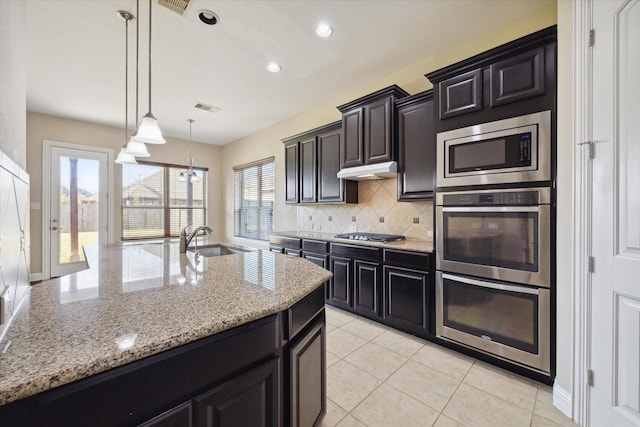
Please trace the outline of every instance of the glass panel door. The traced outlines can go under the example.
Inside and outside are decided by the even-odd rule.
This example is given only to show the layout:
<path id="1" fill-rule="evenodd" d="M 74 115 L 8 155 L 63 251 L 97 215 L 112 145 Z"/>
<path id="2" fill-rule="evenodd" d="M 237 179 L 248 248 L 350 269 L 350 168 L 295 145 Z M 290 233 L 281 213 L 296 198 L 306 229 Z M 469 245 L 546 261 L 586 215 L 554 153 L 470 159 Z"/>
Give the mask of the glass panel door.
<path id="1" fill-rule="evenodd" d="M 83 246 L 107 242 L 107 206 L 106 191 L 107 157 L 106 153 L 56 147 L 51 147 L 51 201 L 49 226 L 51 249 L 51 276 L 56 277 L 84 269 L 86 265 Z"/>

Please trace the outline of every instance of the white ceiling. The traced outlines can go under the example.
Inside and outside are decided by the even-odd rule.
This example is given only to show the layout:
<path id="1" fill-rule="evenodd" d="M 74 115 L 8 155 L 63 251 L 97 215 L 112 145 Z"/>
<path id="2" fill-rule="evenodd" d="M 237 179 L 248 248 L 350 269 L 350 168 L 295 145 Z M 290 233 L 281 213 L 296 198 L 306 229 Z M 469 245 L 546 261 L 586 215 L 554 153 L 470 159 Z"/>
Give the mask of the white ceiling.
<path id="1" fill-rule="evenodd" d="M 153 1 L 152 64 L 152 110 L 166 136 L 189 139 L 188 117 L 194 119 L 192 139 L 202 142 L 223 145 L 260 130 L 345 92 L 359 80 L 364 82 L 382 76 L 552 4 L 555 0 L 443 0 L 239 1 L 193 0 L 184 18 Z M 136 0 L 27 0 L 27 107 L 30 111 L 120 127 L 124 126 L 125 24 L 116 12 L 124 9 L 136 15 Z M 147 86 L 148 0 L 140 0 L 140 117 L 148 111 Z M 130 69 L 129 122 L 132 129 L 135 115 L 135 20 L 130 25 Z M 216 26 L 206 26 L 197 19 L 198 10 L 211 9 L 221 20 Z M 315 26 L 321 21 L 328 21 L 336 30 L 330 39 L 321 39 L 315 35 Z M 199 101 L 222 109 L 215 114 L 193 109 Z M 266 71 L 266 63 L 276 61 L 284 67 L 277 75 Z"/>

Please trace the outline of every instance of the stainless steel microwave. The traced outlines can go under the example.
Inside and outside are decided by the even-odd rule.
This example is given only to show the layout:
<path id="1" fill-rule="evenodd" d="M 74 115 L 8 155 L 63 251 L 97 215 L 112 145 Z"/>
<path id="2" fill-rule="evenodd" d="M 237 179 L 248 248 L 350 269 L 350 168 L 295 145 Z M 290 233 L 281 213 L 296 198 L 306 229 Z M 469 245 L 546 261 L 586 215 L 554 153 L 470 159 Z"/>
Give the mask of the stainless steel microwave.
<path id="1" fill-rule="evenodd" d="M 437 138 L 437 187 L 445 187 L 547 181 L 551 180 L 551 111 L 545 111 L 438 133 Z"/>

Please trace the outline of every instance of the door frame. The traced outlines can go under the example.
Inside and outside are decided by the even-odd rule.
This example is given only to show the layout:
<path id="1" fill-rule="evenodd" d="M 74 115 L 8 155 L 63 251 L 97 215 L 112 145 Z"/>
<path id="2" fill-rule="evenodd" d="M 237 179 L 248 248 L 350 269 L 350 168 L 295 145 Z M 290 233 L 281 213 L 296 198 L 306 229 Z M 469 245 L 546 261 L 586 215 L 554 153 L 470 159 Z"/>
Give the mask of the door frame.
<path id="1" fill-rule="evenodd" d="M 574 157 L 573 190 L 573 274 L 573 356 L 572 413 L 575 423 L 586 426 L 590 426 L 590 387 L 587 380 L 587 370 L 591 365 L 591 317 L 592 277 L 588 270 L 588 258 L 592 253 L 592 163 L 589 157 L 589 144 L 584 142 L 592 141 L 592 122 L 593 118 L 592 105 L 592 77 L 593 73 L 592 50 L 589 44 L 589 33 L 593 26 L 593 0 L 573 1 L 573 20 L 574 24 L 573 41 L 574 86 L 573 109 Z"/>
<path id="2" fill-rule="evenodd" d="M 49 178 L 51 171 L 51 149 L 54 147 L 58 148 L 82 150 L 102 153 L 107 155 L 107 174 L 106 178 L 107 186 L 107 220 L 108 224 L 107 233 L 107 243 L 114 243 L 114 215 L 113 198 L 110 196 L 114 194 L 114 153 L 113 149 L 78 144 L 68 143 L 44 139 L 43 141 L 42 194 L 42 269 L 43 279 L 49 279 L 51 275 L 50 247 L 51 243 L 49 228 L 51 216 L 51 184 Z"/>

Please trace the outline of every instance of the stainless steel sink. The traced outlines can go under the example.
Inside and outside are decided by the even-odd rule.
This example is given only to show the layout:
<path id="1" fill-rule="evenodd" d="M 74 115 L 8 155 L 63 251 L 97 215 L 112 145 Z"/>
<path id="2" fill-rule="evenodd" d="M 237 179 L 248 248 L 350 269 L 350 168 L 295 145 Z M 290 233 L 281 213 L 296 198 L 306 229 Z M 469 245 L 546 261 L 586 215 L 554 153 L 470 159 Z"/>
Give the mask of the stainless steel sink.
<path id="1" fill-rule="evenodd" d="M 254 249 L 246 248 L 235 246 L 223 244 L 214 244 L 212 245 L 205 245 L 197 247 L 191 247 L 187 248 L 188 251 L 193 252 L 202 256 L 207 257 L 211 257 L 227 255 L 250 252 L 254 251 Z"/>

